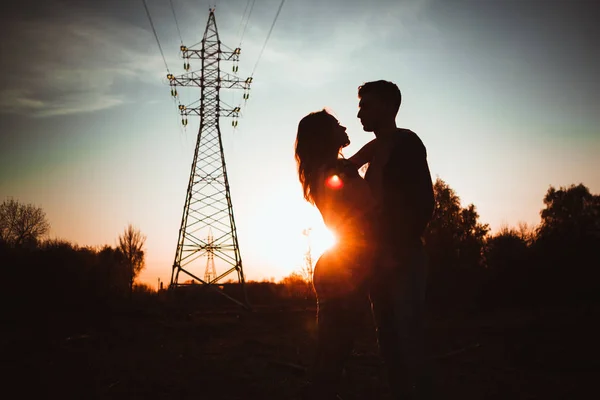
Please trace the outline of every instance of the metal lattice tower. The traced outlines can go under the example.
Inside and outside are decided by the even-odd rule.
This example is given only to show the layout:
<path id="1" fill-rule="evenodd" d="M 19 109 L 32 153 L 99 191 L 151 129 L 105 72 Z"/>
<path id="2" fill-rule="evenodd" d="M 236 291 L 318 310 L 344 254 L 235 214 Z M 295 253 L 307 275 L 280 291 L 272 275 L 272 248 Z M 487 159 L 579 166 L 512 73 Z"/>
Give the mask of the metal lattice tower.
<path id="1" fill-rule="evenodd" d="M 199 87 L 201 91 L 199 100 L 189 106 L 179 105 L 183 125 L 187 125 L 189 115 L 200 116 L 200 123 L 183 212 L 175 257 L 173 265 L 170 286 L 175 287 L 185 284 L 179 282 L 180 274 L 183 273 L 215 290 L 244 307 L 249 307 L 246 294 L 245 281 L 240 253 L 219 123 L 219 117 L 233 117 L 232 126 L 236 126 L 241 107 L 231 107 L 220 101 L 220 89 L 244 89 L 243 99 L 247 101 L 252 78 L 241 80 L 235 76 L 220 71 L 220 61 L 233 61 L 233 72 L 237 72 L 240 52 L 240 47 L 232 50 L 220 43 L 213 7 L 210 11 L 200 49 L 192 49 L 182 45 L 180 49 L 184 60 L 184 68 L 187 72 L 179 76 L 167 75 L 172 95 L 177 97 L 177 87 Z M 216 284 L 231 273 L 236 273 L 242 290 L 242 299 L 237 299 L 220 290 Z M 204 255 L 208 258 L 207 263 L 213 262 L 210 273 L 210 279 L 199 279 L 199 268 Z M 190 71 L 190 60 L 201 60 L 202 67 L 200 71 Z"/>
<path id="2" fill-rule="evenodd" d="M 204 281 L 210 283 L 217 278 L 215 265 L 214 260 L 214 238 L 211 231 L 209 229 L 209 234 L 207 240 L 206 254 L 207 258 L 206 269 L 205 268 Z"/>

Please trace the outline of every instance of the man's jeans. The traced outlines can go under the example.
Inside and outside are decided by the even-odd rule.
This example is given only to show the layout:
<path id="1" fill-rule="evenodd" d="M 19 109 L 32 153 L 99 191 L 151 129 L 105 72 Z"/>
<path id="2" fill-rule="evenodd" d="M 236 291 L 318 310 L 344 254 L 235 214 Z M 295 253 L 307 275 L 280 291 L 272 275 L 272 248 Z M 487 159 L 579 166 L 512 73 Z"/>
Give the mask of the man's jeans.
<path id="1" fill-rule="evenodd" d="M 373 316 L 377 330 L 380 352 L 386 366 L 390 388 L 394 399 L 402 399 L 425 398 L 425 392 L 430 389 L 428 379 L 429 375 L 424 356 L 424 331 L 423 327 L 427 273 L 427 259 L 423 246 L 412 247 L 411 254 L 392 268 L 382 272 L 376 276 L 371 286 L 370 295 Z"/>

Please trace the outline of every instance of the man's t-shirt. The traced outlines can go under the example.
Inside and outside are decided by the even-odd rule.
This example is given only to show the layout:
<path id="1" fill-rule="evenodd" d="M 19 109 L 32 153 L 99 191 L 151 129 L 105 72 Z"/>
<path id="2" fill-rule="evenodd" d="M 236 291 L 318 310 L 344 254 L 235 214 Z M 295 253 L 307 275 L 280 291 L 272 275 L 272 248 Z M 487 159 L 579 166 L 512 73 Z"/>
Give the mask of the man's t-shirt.
<path id="1" fill-rule="evenodd" d="M 425 229 L 433 213 L 434 205 L 434 198 L 430 172 L 427 162 L 426 149 L 419 137 L 412 131 L 405 129 L 398 129 L 395 133 L 385 138 L 376 148 L 365 177 L 370 186 L 379 206 L 379 224 L 380 234 L 385 246 L 396 248 L 409 248 L 420 242 Z"/>

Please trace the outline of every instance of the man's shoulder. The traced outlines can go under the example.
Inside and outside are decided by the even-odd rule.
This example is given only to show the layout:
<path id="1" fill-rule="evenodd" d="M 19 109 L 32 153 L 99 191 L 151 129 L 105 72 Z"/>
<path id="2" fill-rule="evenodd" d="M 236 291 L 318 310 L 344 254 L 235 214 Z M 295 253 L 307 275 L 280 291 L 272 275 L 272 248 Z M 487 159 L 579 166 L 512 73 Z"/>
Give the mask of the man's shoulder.
<path id="1" fill-rule="evenodd" d="M 413 130 L 405 128 L 397 128 L 397 132 L 401 134 L 411 134 L 416 135 L 416 134 Z"/>
<path id="2" fill-rule="evenodd" d="M 395 137 L 395 141 L 394 143 L 395 147 L 400 146 L 407 147 L 415 146 L 424 148 L 424 144 L 418 135 L 413 131 L 409 129 L 403 128 L 398 128 L 397 133 L 398 133 Z"/>
<path id="3" fill-rule="evenodd" d="M 403 140 L 417 139 L 420 140 L 419 136 L 412 130 L 405 128 L 397 128 L 397 133 L 396 138 Z"/>

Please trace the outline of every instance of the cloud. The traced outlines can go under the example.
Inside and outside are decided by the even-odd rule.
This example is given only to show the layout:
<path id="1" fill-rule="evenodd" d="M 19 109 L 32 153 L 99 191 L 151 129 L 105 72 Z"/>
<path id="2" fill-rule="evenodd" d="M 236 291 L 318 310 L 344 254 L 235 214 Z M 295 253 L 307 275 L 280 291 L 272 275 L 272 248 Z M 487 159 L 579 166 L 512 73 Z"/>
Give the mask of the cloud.
<path id="1" fill-rule="evenodd" d="M 284 82 L 310 88 L 324 85 L 348 74 L 366 62 L 377 64 L 389 58 L 389 53 L 421 51 L 426 50 L 422 43 L 428 43 L 428 48 L 439 48 L 441 36 L 426 14 L 433 0 L 376 2 L 372 3 L 318 3 L 312 4 L 286 3 L 258 67 L 259 75 L 270 77 L 268 82 L 279 85 Z M 250 73 L 259 54 L 272 21 L 263 17 L 261 21 L 251 21 L 245 37 L 239 74 Z"/>
<path id="2" fill-rule="evenodd" d="M 12 78 L 2 83 L 0 90 L 0 112 L 34 116 L 39 117 L 83 113 L 115 107 L 127 101 L 127 96 L 119 85 L 123 82 L 134 80 L 158 83 L 160 75 L 165 74 L 163 62 L 150 32 L 134 25 L 114 19 L 89 15 L 82 13 L 75 18 L 60 17 L 52 19 L 23 20 L 11 23 L 10 30 L 19 40 L 7 42 L 2 49 L 3 64 L 0 69 L 3 74 Z"/>
<path id="3" fill-rule="evenodd" d="M 13 113 L 40 117 L 81 113 L 107 109 L 138 100 L 131 97 L 154 85 L 159 86 L 166 70 L 146 18 L 140 13 L 137 24 L 125 21 L 116 13 L 104 15 L 87 12 L 72 5 L 62 10 L 58 4 L 52 14 L 26 20 L 18 19 L 9 22 L 9 34 L 20 39 L 3 43 L 1 73 L 12 78 L 0 84 L 0 113 Z M 438 34 L 424 16 L 431 0 L 381 2 L 375 7 L 363 2 L 315 5 L 286 4 L 261 59 L 257 60 L 276 11 L 271 6 L 257 4 L 245 35 L 239 76 L 249 75 L 258 60 L 258 74 L 268 78 L 269 83 L 278 87 L 286 84 L 312 88 L 329 83 L 350 72 L 362 62 L 361 57 L 369 57 L 377 64 L 389 53 L 419 47 L 419 43 Z M 179 46 L 172 24 L 163 17 L 167 10 L 153 13 L 163 49 L 174 74 L 182 74 L 180 61 L 173 62 L 177 54 L 173 49 Z M 232 6 L 231 11 L 216 15 L 223 24 L 222 39 L 232 47 L 237 43 L 228 39 L 239 25 L 239 16 Z M 198 15 L 206 16 L 206 11 L 187 3 L 180 4 L 180 21 L 183 26 L 197 26 Z"/>
<path id="4" fill-rule="evenodd" d="M 0 110 L 6 113 L 10 113 L 40 117 L 66 115 L 100 110 L 110 108 L 119 105 L 123 103 L 123 99 L 119 97 L 99 92 L 91 92 L 84 95 L 77 93 L 61 93 L 53 99 L 43 100 L 36 98 L 36 94 L 26 89 L 11 89 L 0 92 Z"/>

